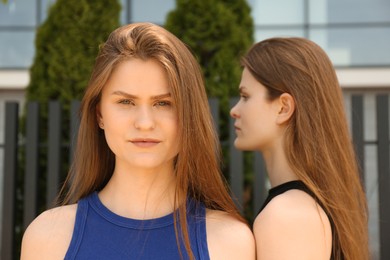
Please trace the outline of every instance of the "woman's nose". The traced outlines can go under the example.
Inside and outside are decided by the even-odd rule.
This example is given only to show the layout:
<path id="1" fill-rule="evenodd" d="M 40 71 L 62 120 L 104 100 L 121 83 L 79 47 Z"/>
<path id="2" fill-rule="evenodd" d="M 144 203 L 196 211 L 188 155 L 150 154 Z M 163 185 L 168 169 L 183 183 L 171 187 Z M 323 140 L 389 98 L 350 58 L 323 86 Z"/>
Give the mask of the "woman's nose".
<path id="1" fill-rule="evenodd" d="M 139 130 L 147 130 L 154 129 L 155 127 L 155 122 L 152 109 L 147 107 L 139 107 L 136 112 L 136 117 L 134 123 L 135 128 L 136 128 Z"/>
<path id="2" fill-rule="evenodd" d="M 230 112 L 230 116 L 233 118 L 237 118 L 239 117 L 237 105 L 239 104 L 237 104 L 231 108 Z"/>

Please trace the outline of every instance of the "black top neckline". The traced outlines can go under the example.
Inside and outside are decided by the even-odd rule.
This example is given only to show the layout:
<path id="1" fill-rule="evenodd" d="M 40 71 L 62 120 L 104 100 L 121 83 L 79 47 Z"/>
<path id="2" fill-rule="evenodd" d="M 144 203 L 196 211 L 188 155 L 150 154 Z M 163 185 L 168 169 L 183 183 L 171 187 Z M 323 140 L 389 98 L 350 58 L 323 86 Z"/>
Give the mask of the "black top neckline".
<path id="1" fill-rule="evenodd" d="M 301 190 L 307 193 L 311 196 L 313 197 L 313 194 L 303 182 L 299 180 L 292 180 L 294 181 L 289 181 L 276 186 L 272 188 L 268 191 L 268 195 L 261 208 L 259 212 L 260 213 L 267 205 L 273 198 L 289 190 L 296 189 Z"/>
<path id="2" fill-rule="evenodd" d="M 313 198 L 324 210 L 328 217 L 331 225 L 332 233 L 334 232 L 334 223 L 332 219 L 329 215 L 325 210 L 321 203 L 317 200 L 315 195 L 302 181 L 298 180 L 293 180 L 295 181 L 290 181 L 279 185 L 274 187 L 269 190 L 268 195 L 261 208 L 258 214 L 262 211 L 273 198 L 289 190 L 295 189 L 304 191 L 305 192 Z M 334 259 L 333 253 L 332 251 L 331 259 Z"/>

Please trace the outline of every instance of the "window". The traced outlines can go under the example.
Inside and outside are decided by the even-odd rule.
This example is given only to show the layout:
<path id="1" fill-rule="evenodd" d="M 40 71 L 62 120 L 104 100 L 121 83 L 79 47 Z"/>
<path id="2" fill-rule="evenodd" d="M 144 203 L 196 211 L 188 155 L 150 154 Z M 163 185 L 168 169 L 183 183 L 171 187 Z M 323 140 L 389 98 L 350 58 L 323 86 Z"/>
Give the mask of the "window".
<path id="1" fill-rule="evenodd" d="M 307 37 L 319 44 L 325 49 L 336 66 L 390 66 L 390 52 L 387 50 L 390 45 L 390 1 L 386 0 L 309 0 L 248 0 L 252 8 L 252 13 L 255 23 L 255 40 L 259 41 L 267 38 L 279 36 L 290 36 Z"/>

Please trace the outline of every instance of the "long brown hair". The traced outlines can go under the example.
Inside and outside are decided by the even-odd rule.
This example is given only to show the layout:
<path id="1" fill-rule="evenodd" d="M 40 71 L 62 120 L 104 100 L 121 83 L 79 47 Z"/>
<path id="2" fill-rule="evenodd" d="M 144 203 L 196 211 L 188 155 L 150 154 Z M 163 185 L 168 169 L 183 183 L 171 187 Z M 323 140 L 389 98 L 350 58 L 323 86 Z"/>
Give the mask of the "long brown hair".
<path id="1" fill-rule="evenodd" d="M 297 175 L 310 189 L 331 220 L 333 237 L 332 241 L 332 259 L 351 259 L 356 260 L 369 258 L 368 242 L 367 209 L 365 196 L 359 176 L 357 163 L 346 120 L 341 90 L 332 64 L 325 52 L 315 42 L 302 38 L 271 38 L 255 44 L 243 59 L 242 63 L 260 83 L 266 87 L 271 101 L 284 93 L 289 93 L 294 98 L 296 105 L 295 111 L 287 126 L 284 146 L 289 164 Z"/>
<path id="2" fill-rule="evenodd" d="M 160 63 L 167 73 L 171 91 L 176 107 L 179 125 L 179 138 L 180 148 L 175 162 L 176 178 L 176 183 L 175 205 L 178 209 L 178 215 L 187 253 L 193 259 L 188 236 L 185 203 L 180 203 L 190 197 L 205 204 L 207 208 L 222 210 L 243 221 L 236 208 L 230 196 L 220 170 L 220 146 L 213 123 L 207 99 L 200 67 L 189 50 L 181 41 L 168 31 L 156 25 L 148 23 L 136 23 L 120 27 L 112 32 L 105 43 L 100 48 L 88 87 L 82 100 L 80 109 L 81 117 L 76 150 L 73 164 L 60 194 L 63 204 L 74 203 L 95 191 L 101 190 L 107 183 L 112 176 L 115 165 L 115 157 L 106 142 L 103 131 L 98 127 L 96 108 L 100 101 L 102 90 L 115 67 L 123 61 L 136 58 L 145 60 L 152 59 Z M 175 215 L 175 231 L 178 239 L 178 222 Z"/>

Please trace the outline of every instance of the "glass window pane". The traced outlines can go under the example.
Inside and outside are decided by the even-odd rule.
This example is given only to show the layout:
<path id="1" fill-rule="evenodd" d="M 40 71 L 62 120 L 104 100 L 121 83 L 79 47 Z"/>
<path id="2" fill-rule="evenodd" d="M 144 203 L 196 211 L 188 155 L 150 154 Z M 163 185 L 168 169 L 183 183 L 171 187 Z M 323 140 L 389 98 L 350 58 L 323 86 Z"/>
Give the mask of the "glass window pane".
<path id="1" fill-rule="evenodd" d="M 128 1 L 126 0 L 120 0 L 119 2 L 121 7 L 120 16 L 120 24 L 124 25 L 127 24 L 128 24 L 128 4 L 127 6 Z"/>
<path id="2" fill-rule="evenodd" d="M 318 0 L 309 2 L 310 23 L 361 23 L 384 22 L 390 22 L 390 1 L 386 0 L 342 0 L 344 1 L 336 0 Z"/>
<path id="3" fill-rule="evenodd" d="M 167 13 L 171 10 L 175 8 L 175 0 L 163 0 L 165 1 L 157 0 L 132 0 L 131 3 L 131 17 L 130 15 L 131 22 L 152 22 L 160 25 L 164 24 Z"/>
<path id="4" fill-rule="evenodd" d="M 295 25 L 299 24 L 300 25 L 304 24 L 304 0 L 253 0 L 248 2 L 251 6 L 252 10 L 252 15 L 254 19 L 255 24 L 260 25 L 281 25 L 279 24 L 291 25 L 291 24 Z"/>
<path id="5" fill-rule="evenodd" d="M 328 14 L 328 0 L 318 0 L 314 1 L 309 1 L 309 23 L 322 24 L 327 24 L 329 19 Z"/>
<path id="6" fill-rule="evenodd" d="M 41 1 L 40 12 L 40 23 L 42 23 L 46 20 L 48 13 L 49 10 L 52 5 L 55 4 L 56 0 L 39 0 L 37 1 Z"/>
<path id="7" fill-rule="evenodd" d="M 380 27 L 378 28 L 340 28 L 314 29 L 310 30 L 310 38 L 324 48 L 336 66 L 390 66 L 390 54 L 389 50 L 390 42 L 390 27 Z"/>
<path id="8" fill-rule="evenodd" d="M 32 64 L 33 56 L 34 58 L 35 47 L 34 45 L 35 31 L 27 32 L 0 32 L 0 68 L 28 68 Z"/>
<path id="9" fill-rule="evenodd" d="M 8 0 L 8 4 L 0 3 L 0 26 L 36 26 L 37 11 L 37 7 L 36 0 Z"/>
<path id="10" fill-rule="evenodd" d="M 303 28 L 301 29 L 266 29 L 268 30 L 261 29 L 257 29 L 255 32 L 255 41 L 257 42 L 268 38 L 277 37 L 304 37 L 304 30 Z"/>

